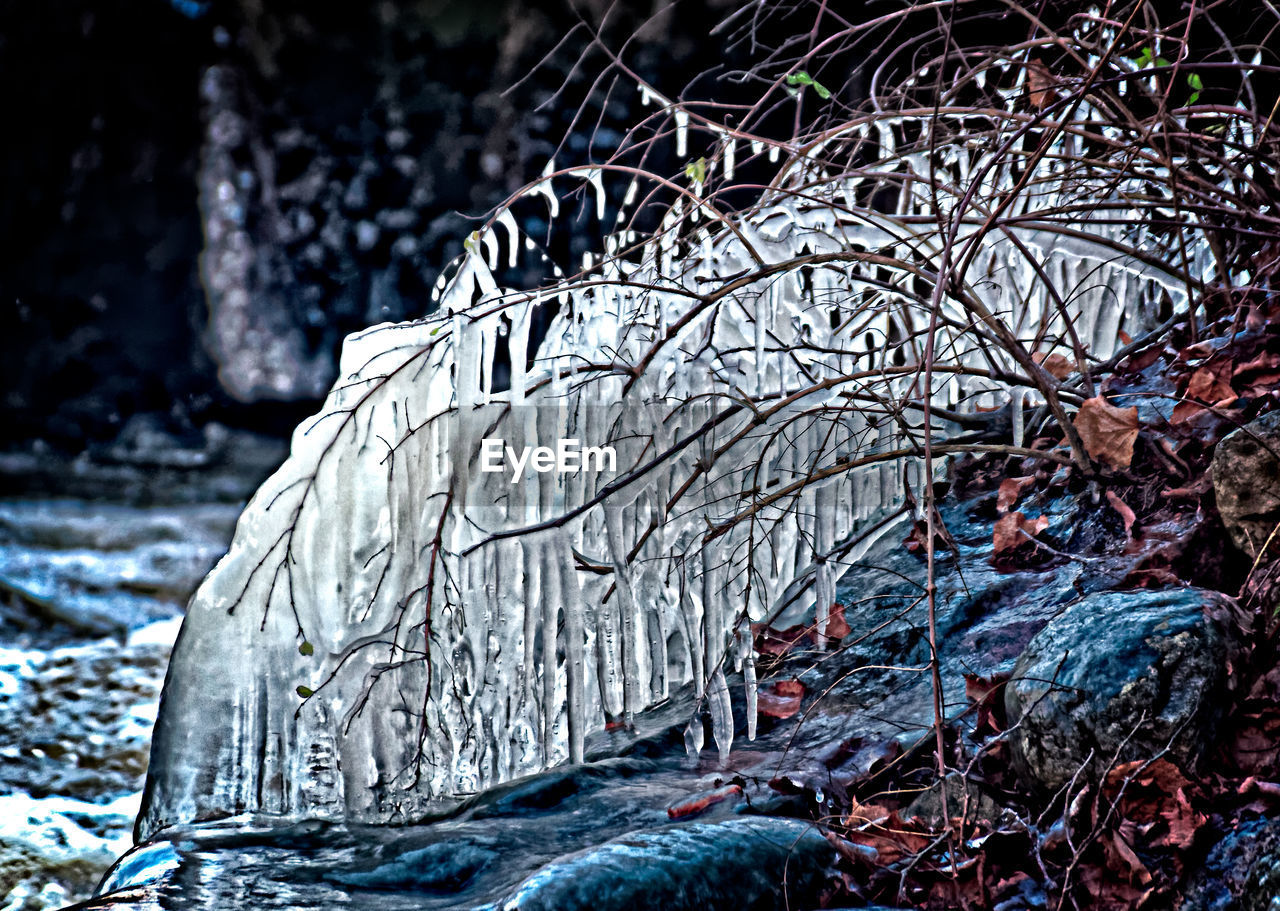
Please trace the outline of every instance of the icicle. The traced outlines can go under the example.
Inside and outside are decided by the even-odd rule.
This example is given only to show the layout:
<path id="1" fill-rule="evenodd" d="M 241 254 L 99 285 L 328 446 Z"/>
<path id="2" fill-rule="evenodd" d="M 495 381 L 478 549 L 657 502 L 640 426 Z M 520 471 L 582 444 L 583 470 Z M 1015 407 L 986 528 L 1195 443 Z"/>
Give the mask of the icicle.
<path id="1" fill-rule="evenodd" d="M 749 740 L 754 741 L 757 733 L 758 707 L 758 688 L 754 644 L 749 617 L 745 616 L 739 622 L 736 634 L 739 648 L 739 659 L 741 663 L 744 680 L 744 691 L 746 706 L 747 736 Z"/>
<path id="2" fill-rule="evenodd" d="M 734 726 L 731 701 L 728 687 L 722 669 L 717 668 L 713 674 L 707 694 L 709 711 L 712 723 L 713 736 L 716 742 L 721 766 L 727 765 L 734 737 Z"/>
<path id="3" fill-rule="evenodd" d="M 606 195 L 602 179 L 602 170 L 597 168 L 587 169 L 586 176 L 586 181 L 593 188 L 595 197 L 597 219 L 603 223 L 606 209 Z"/>
<path id="4" fill-rule="evenodd" d="M 704 722 L 700 712 L 690 719 L 685 731 L 685 744 L 687 753 L 691 759 L 697 759 L 703 748 L 705 735 Z"/>
<path id="5" fill-rule="evenodd" d="M 517 224 L 509 209 L 504 207 L 498 211 L 495 221 L 507 230 L 509 244 L 508 267 L 514 269 L 518 264 L 518 255 L 520 248 L 520 232 Z"/>
<path id="6" fill-rule="evenodd" d="M 486 254 L 486 261 L 490 271 L 496 271 L 498 267 L 500 252 L 499 243 L 494 231 L 487 229 L 481 232 L 480 238 Z"/>
<path id="7" fill-rule="evenodd" d="M 835 588 L 833 567 L 828 560 L 823 559 L 817 564 L 815 579 L 815 645 L 819 651 L 827 649 L 828 643 L 826 634 L 829 621 L 830 609 L 834 601 Z"/>
<path id="8" fill-rule="evenodd" d="M 554 219 L 558 216 L 560 208 L 560 202 L 552 187 L 552 176 L 555 172 L 554 159 L 549 159 L 542 173 L 542 179 L 534 183 L 525 195 L 542 195 L 548 200 L 549 218 Z"/>
<path id="9" fill-rule="evenodd" d="M 735 141 L 731 136 L 724 141 L 723 166 L 725 179 L 731 182 L 734 178 L 735 167 L 736 145 Z"/>
<path id="10" fill-rule="evenodd" d="M 676 156 L 683 159 L 688 153 L 687 145 L 689 117 L 688 112 L 681 108 L 677 108 L 673 113 L 675 126 L 676 144 Z"/>
<path id="11" fill-rule="evenodd" d="M 1015 387 L 1011 392 L 1011 399 L 1010 403 L 1012 423 L 1012 446 L 1022 446 L 1025 434 L 1024 425 L 1024 397 L 1023 390 Z"/>

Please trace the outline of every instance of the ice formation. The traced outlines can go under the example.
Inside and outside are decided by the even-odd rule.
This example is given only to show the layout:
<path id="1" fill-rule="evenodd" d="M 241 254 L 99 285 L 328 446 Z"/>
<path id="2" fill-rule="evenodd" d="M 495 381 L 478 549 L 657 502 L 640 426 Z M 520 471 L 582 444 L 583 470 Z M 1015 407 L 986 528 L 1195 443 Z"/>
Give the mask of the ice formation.
<path id="1" fill-rule="evenodd" d="M 722 755 L 735 738 L 728 679 L 737 671 L 754 706 L 754 659 L 749 624 L 785 612 L 810 611 L 822 633 L 842 565 L 856 558 L 902 500 L 904 475 L 919 487 L 920 400 L 957 413 L 1037 399 L 1040 392 L 992 335 L 998 320 L 1032 352 L 1109 357 L 1122 329 L 1134 336 L 1154 324 L 1159 307 L 1184 306 L 1191 274 L 1204 267 L 1203 249 L 1166 266 L 1159 240 L 1116 218 L 1041 225 L 1034 215 L 1045 200 L 1062 203 L 1061 167 L 1071 150 L 1040 160 L 1035 184 L 1008 214 L 1014 227 L 979 237 L 980 212 L 959 224 L 956 247 L 972 255 L 967 284 L 942 297 L 932 390 L 920 370 L 936 265 L 957 195 L 997 152 L 955 144 L 929 153 L 892 149 L 895 130 L 862 123 L 830 141 L 875 141 L 887 157 L 852 176 L 824 180 L 810 150 L 753 209 L 725 221 L 708 218 L 700 197 L 682 199 L 652 240 L 615 236 L 585 274 L 532 293 L 503 289 L 494 278 L 505 248 L 513 258 L 524 240 L 506 211 L 473 238 L 435 317 L 373 328 L 347 339 L 338 380 L 320 413 L 295 431 L 289 462 L 256 494 L 240 521 L 232 549 L 195 595 L 175 652 L 158 721 L 139 836 L 178 822 L 246 814 L 393 822 L 420 818 L 444 799 L 583 755 L 584 737 L 693 685 Z M 570 440 L 616 452 L 615 471 L 481 472 L 486 438 L 515 449 Z M 982 175 L 987 199 L 1017 179 L 1005 162 Z M 867 203 L 869 184 L 895 189 L 897 206 Z M 544 340 L 529 342 L 539 309 L 556 308 Z M 747 152 L 725 139 L 721 168 Z M 703 748 L 700 716 L 688 728 L 691 750 Z M 581 175 L 604 198 L 598 171 Z M 556 200 L 547 176 L 536 191 Z M 506 361 L 510 382 L 494 381 Z"/>

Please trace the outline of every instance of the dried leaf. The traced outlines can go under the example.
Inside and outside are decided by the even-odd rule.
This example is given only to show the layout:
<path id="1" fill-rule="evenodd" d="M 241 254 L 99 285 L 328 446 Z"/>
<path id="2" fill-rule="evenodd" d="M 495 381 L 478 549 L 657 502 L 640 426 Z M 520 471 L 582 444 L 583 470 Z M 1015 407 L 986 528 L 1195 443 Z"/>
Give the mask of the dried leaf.
<path id="1" fill-rule="evenodd" d="M 1105 790 L 1110 798 L 1119 800 L 1118 808 L 1131 833 L 1128 842 L 1142 841 L 1149 847 L 1171 847 L 1181 849 L 1190 847 L 1198 829 L 1207 822 L 1207 817 L 1193 808 L 1190 797 L 1195 786 L 1171 761 L 1158 759 L 1152 762 L 1134 761 L 1118 765 L 1107 776 Z"/>
<path id="2" fill-rule="evenodd" d="M 810 637 L 811 627 L 804 625 L 797 625 L 779 630 L 769 627 L 764 624 L 752 624 L 752 631 L 755 641 L 757 654 L 764 656 L 783 656 L 797 648 L 811 645 Z"/>
<path id="3" fill-rule="evenodd" d="M 1239 389 L 1240 394 L 1255 397 L 1274 391 L 1280 383 L 1280 353 L 1268 352 L 1264 351 L 1250 361 L 1235 368 L 1232 377 L 1232 383 Z"/>
<path id="4" fill-rule="evenodd" d="M 1035 110 L 1043 110 L 1057 100 L 1056 81 L 1045 64 L 1035 59 L 1027 63 L 1027 85 L 1029 102 Z"/>
<path id="5" fill-rule="evenodd" d="M 742 796 L 743 788 L 735 783 L 714 790 L 701 793 L 667 808 L 667 814 L 669 818 L 674 820 L 687 818 L 701 813 L 713 806 L 730 799 Z"/>
<path id="6" fill-rule="evenodd" d="M 1048 353 L 1038 352 L 1032 355 L 1032 360 L 1039 364 L 1052 376 L 1062 381 L 1076 371 L 1076 364 L 1070 359 L 1058 352 Z"/>
<path id="7" fill-rule="evenodd" d="M 832 606 L 829 612 L 826 633 L 828 639 L 837 642 L 847 636 L 852 630 L 845 617 L 845 606 L 837 603 Z"/>
<path id="8" fill-rule="evenodd" d="M 1139 425 L 1137 407 L 1119 408 L 1109 403 L 1100 395 L 1083 402 L 1073 422 L 1090 457 L 1114 469 L 1123 470 L 1131 464 Z"/>
<path id="9" fill-rule="evenodd" d="M 1022 494 L 1035 480 L 1034 476 L 1008 477 L 999 486 L 996 507 L 998 513 L 1005 513 L 1015 505 Z"/>
<path id="10" fill-rule="evenodd" d="M 965 680 L 965 697 L 977 705 L 977 717 L 974 733 L 978 735 L 996 734 L 1004 730 L 1007 724 L 1004 706 L 1004 689 L 1010 678 L 1009 674 L 996 674 L 989 678 L 967 673 L 963 676 Z"/>
<path id="11" fill-rule="evenodd" d="M 927 551 L 927 542 L 928 538 L 927 523 L 924 519 L 916 519 L 913 524 L 912 531 L 902 540 L 908 552 L 914 555 L 924 555 Z M 945 537 L 940 533 L 940 529 L 935 526 L 934 543 L 935 552 L 948 549 L 949 545 Z"/>
<path id="12" fill-rule="evenodd" d="M 1184 395 L 1212 405 L 1234 399 L 1235 395 L 1230 382 L 1233 372 L 1233 361 L 1228 358 L 1222 358 L 1199 368 L 1191 375 Z"/>
<path id="13" fill-rule="evenodd" d="M 1136 516 L 1133 510 L 1123 502 L 1119 496 L 1112 491 L 1108 490 L 1106 496 L 1113 509 L 1121 516 L 1123 522 L 1126 535 L 1130 535 L 1132 527 L 1136 519 Z"/>
<path id="14" fill-rule="evenodd" d="M 757 694 L 757 710 L 760 715 L 778 719 L 791 718 L 801 710 L 805 688 L 798 680 L 790 679 L 777 681 L 760 687 Z"/>
<path id="15" fill-rule="evenodd" d="M 1027 542 L 1028 536 L 1033 538 L 1048 526 L 1050 520 L 1045 516 L 1040 516 L 1029 521 L 1021 511 L 1015 511 L 1000 518 L 994 526 L 993 541 L 993 552 L 996 557 L 1012 552 Z"/>

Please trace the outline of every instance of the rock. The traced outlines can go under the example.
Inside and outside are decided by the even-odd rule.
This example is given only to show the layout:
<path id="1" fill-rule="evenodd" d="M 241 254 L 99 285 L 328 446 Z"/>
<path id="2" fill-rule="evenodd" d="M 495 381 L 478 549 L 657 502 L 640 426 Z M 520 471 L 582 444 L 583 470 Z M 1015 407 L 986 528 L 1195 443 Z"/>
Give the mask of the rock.
<path id="1" fill-rule="evenodd" d="M 704 911 L 776 908 L 815 899 L 833 851 L 813 826 L 789 820 L 769 819 L 739 819 L 717 824 L 691 824 L 632 834 L 547 865 L 520 884 L 507 899 L 490 907 L 509 911 L 620 911 L 624 909 L 663 911 Z"/>
<path id="2" fill-rule="evenodd" d="M 1241 825 L 1222 839 L 1210 852 L 1202 868 L 1191 876 L 1180 908 L 1184 911 L 1266 911 L 1280 902 L 1280 820 L 1255 820 Z"/>
<path id="3" fill-rule="evenodd" d="M 999 803 L 972 781 L 965 780 L 960 772 L 952 772 L 946 778 L 948 815 L 953 818 L 962 816 L 967 821 L 994 823 L 1000 820 L 1003 810 Z M 940 785 L 936 783 L 911 802 L 903 812 L 904 819 L 918 818 L 928 825 L 941 825 L 943 817 L 942 795 Z"/>
<path id="4" fill-rule="evenodd" d="M 1234 544 L 1251 558 L 1255 558 L 1280 523 L 1280 412 L 1271 412 L 1229 434 L 1218 444 L 1212 464 L 1212 474 L 1218 509 Z"/>
<path id="5" fill-rule="evenodd" d="M 1191 772 L 1212 742 L 1229 689 L 1228 670 L 1234 642 L 1227 625 L 1233 603 L 1218 593 L 1193 589 L 1165 591 L 1103 592 L 1089 595 L 1066 608 L 1032 639 L 1018 661 L 1005 695 L 1015 764 L 1021 773 L 1041 788 L 1052 791 L 1066 784 L 1083 765 L 1095 776 L 1112 762 L 1151 757 L 1168 745 L 1171 759 Z"/>

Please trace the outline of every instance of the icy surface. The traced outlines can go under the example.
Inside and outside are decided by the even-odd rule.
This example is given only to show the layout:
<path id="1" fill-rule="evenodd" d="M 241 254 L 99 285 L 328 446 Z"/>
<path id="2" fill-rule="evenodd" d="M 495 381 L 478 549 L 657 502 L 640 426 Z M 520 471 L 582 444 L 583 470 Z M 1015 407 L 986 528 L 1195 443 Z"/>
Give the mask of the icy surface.
<path id="1" fill-rule="evenodd" d="M 231 551 L 202 585 L 190 607 L 166 681 L 138 834 L 144 838 L 170 824 L 243 814 L 388 823 L 422 818 L 447 798 L 581 756 L 584 737 L 663 700 L 679 685 L 693 683 L 722 758 L 735 737 L 726 676 L 736 669 L 754 686 L 749 624 L 784 614 L 816 617 L 821 636 L 836 581 L 884 527 L 881 520 L 903 502 L 903 479 L 920 489 L 921 400 L 959 415 L 1039 397 L 1033 380 L 994 337 L 1000 327 L 1032 353 L 1108 358 L 1124 332 L 1135 337 L 1156 323 L 1160 305 L 1186 306 L 1187 271 L 1201 268 L 1206 252 L 1192 247 L 1190 261 L 1166 266 L 1156 238 L 1146 256 L 1123 219 L 1082 217 L 1069 230 L 1035 221 L 1036 199 L 1054 198 L 1056 157 L 1038 163 L 1037 193 L 1021 196 L 1015 226 L 978 237 L 979 219 L 958 221 L 953 247 L 971 260 L 964 284 L 941 296 L 932 389 L 921 372 L 936 270 L 954 197 L 931 191 L 920 155 L 882 162 L 883 181 L 899 190 L 897 214 L 867 208 L 852 181 L 815 182 L 813 167 L 795 164 L 757 208 L 719 226 L 686 200 L 672 210 L 657 237 L 636 247 L 612 237 L 589 273 L 534 293 L 503 290 L 490 271 L 517 242 L 512 220 L 501 216 L 467 243 L 468 252 L 431 320 L 376 327 L 347 339 L 338 380 L 321 413 L 296 430 L 290 460 L 258 493 L 241 518 Z M 484 439 L 499 439 L 514 450 L 566 441 L 616 450 L 614 471 L 482 472 Z M 982 150 L 947 148 L 941 173 L 960 185 L 984 163 Z M 555 308 L 544 340 L 529 342 L 539 308 Z M 495 361 L 504 348 L 512 367 L 509 388 L 494 383 Z M 707 741 L 701 714 L 690 723 L 688 741 L 695 752 Z M 1017 179 L 1002 165 L 986 172 L 994 190 Z M 536 192 L 554 197 L 548 175 Z M 581 177 L 598 188 L 598 170 Z"/>

